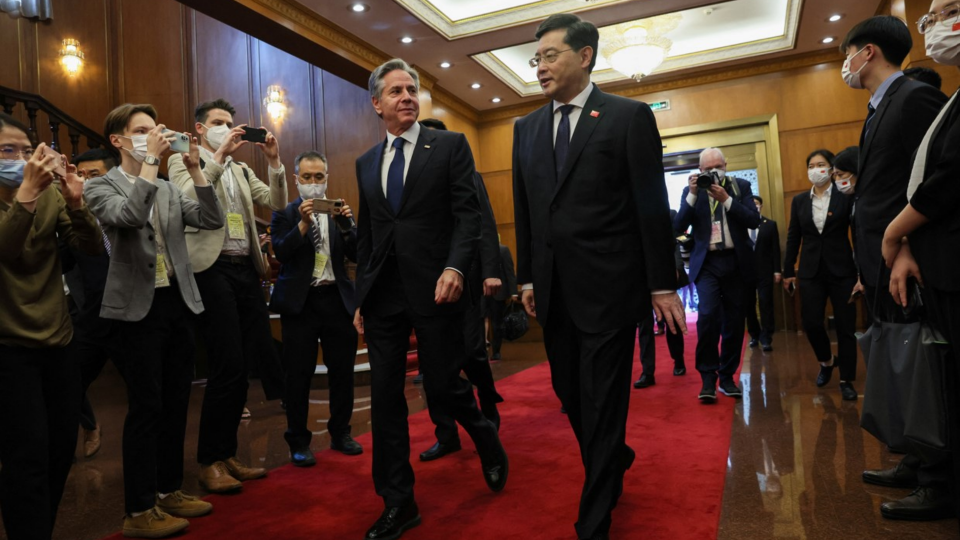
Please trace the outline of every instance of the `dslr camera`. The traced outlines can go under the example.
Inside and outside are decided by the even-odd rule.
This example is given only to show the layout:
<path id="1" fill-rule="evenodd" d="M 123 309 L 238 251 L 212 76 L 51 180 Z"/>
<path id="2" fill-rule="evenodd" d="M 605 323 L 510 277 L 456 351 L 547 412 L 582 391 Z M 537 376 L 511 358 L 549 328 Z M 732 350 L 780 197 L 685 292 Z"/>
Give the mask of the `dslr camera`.
<path id="1" fill-rule="evenodd" d="M 712 171 L 703 172 L 698 175 L 696 182 L 698 189 L 709 189 L 712 185 L 720 183 L 720 179 L 719 175 L 716 171 Z"/>

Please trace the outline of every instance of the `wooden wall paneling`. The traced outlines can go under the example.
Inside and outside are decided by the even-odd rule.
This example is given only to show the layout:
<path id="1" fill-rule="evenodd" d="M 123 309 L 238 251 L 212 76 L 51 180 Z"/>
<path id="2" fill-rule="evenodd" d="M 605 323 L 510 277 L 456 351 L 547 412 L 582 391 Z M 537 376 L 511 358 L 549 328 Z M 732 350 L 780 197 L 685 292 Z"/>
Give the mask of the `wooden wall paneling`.
<path id="1" fill-rule="evenodd" d="M 4 59 L 0 64 L 0 86 L 11 88 L 21 88 L 21 70 L 22 66 L 19 25 L 18 20 L 4 16 L 0 16 L 0 50 L 4 51 Z"/>
<path id="2" fill-rule="evenodd" d="M 21 18 L 16 19 L 20 54 L 20 90 L 37 93 L 37 82 L 39 77 L 38 54 L 38 44 L 37 27 L 41 24 L 53 24 L 49 22 L 41 23 L 33 19 Z"/>
<path id="3" fill-rule="evenodd" d="M 314 122 L 313 129 L 315 145 L 314 149 L 326 155 L 327 151 L 326 136 L 326 117 L 324 105 L 324 97 L 325 93 L 324 89 L 323 78 L 324 71 L 316 66 L 311 66 L 311 83 L 314 113 L 313 118 Z"/>
<path id="4" fill-rule="evenodd" d="M 434 102 L 432 109 L 432 117 L 443 121 L 449 130 L 464 133 L 472 150 L 476 168 L 479 170 L 481 165 L 481 147 L 479 137 L 479 130 L 476 124 L 465 117 L 456 111 L 439 103 Z M 426 117 L 421 113 L 421 119 Z"/>
<path id="5" fill-rule="evenodd" d="M 777 111 L 780 116 L 780 130 L 785 131 L 852 122 L 863 122 L 867 113 L 867 106 L 870 96 L 867 90 L 852 90 L 843 82 L 840 73 L 842 63 L 834 62 L 793 71 L 784 75 L 781 86 L 782 98 L 782 107 Z"/>
<path id="6" fill-rule="evenodd" d="M 481 149 L 480 153 L 481 159 L 478 169 L 481 173 L 489 171 L 498 171 L 512 169 L 512 151 L 514 123 L 518 118 L 505 119 L 481 125 L 479 136 Z"/>
<path id="7" fill-rule="evenodd" d="M 824 148 L 836 154 L 848 146 L 855 146 L 859 144 L 859 138 L 863 122 L 850 122 L 845 124 L 833 125 L 780 133 L 781 147 L 781 161 L 783 172 L 782 184 L 784 192 L 810 190 L 806 169 L 806 157 L 814 150 Z M 789 207 L 789 199 L 787 199 L 787 207 Z"/>
<path id="8" fill-rule="evenodd" d="M 510 170 L 482 173 L 485 185 L 489 196 L 495 219 L 498 224 L 503 224 L 514 223 L 513 192 L 512 171 Z"/>
<path id="9" fill-rule="evenodd" d="M 331 179 L 330 191 L 332 196 L 343 197 L 352 208 L 357 209 L 359 201 L 355 164 L 357 159 L 371 147 L 384 139 L 385 135 L 383 124 L 373 109 L 368 91 L 326 71 L 322 72 L 324 124 L 324 134 Z"/>

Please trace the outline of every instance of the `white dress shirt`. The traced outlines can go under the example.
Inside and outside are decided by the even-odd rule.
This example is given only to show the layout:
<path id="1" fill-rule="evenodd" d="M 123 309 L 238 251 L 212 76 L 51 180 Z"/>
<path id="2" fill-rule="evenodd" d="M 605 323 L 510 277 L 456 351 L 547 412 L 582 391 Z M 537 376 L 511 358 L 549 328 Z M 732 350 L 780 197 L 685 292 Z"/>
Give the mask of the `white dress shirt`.
<path id="1" fill-rule="evenodd" d="M 332 266 L 331 241 L 329 235 L 329 223 L 326 215 L 313 214 L 311 227 L 319 239 L 319 246 L 315 245 L 315 251 L 327 256 L 327 261 L 320 278 L 313 278 L 311 282 L 311 286 L 320 286 L 335 283 L 336 279 Z"/>
<path id="2" fill-rule="evenodd" d="M 411 127 L 399 136 L 407 142 L 403 145 L 404 163 L 403 179 L 404 185 L 414 151 L 421 129 L 420 123 L 415 122 Z M 399 137 L 388 133 L 381 169 L 381 183 L 384 195 L 387 196 L 387 185 L 389 168 L 393 161 L 395 155 L 394 140 Z"/>
<path id="3" fill-rule="evenodd" d="M 570 126 L 570 134 L 571 140 L 575 130 L 583 109 L 594 87 L 594 83 L 590 83 L 575 97 L 570 102 L 566 104 L 553 100 L 554 119 L 553 126 L 553 138 L 555 146 L 557 133 L 562 117 L 562 113 L 558 109 L 565 105 L 573 105 L 574 107 L 568 115 Z"/>
<path id="4" fill-rule="evenodd" d="M 818 232 L 822 234 L 828 214 L 828 210 L 833 189 L 832 183 L 821 196 L 817 196 L 815 187 L 811 189 L 811 201 L 813 213 L 813 220 Z"/>
<path id="5" fill-rule="evenodd" d="M 726 215 L 722 221 L 724 244 L 723 249 L 733 249 L 734 246 L 728 223 L 729 219 Z M 688 193 L 686 200 L 687 204 L 693 208 L 698 200 L 698 194 Z M 722 204 L 724 211 L 727 212 L 731 209 L 733 201 L 733 197 L 729 196 Z M 714 251 L 718 249 L 716 244 L 711 244 L 707 247 L 709 251 Z M 728 177 L 726 179 L 732 183 L 736 180 Z M 712 201 L 714 197 L 708 193 L 708 198 Z M 715 213 L 712 219 L 716 220 L 718 217 Z"/>

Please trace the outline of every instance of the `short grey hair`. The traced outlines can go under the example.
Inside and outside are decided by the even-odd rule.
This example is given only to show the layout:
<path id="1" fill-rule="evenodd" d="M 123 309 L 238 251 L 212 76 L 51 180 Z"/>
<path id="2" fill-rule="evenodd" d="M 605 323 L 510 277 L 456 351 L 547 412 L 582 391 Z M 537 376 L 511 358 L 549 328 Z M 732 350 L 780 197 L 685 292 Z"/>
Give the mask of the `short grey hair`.
<path id="1" fill-rule="evenodd" d="M 702 165 L 706 157 L 711 154 L 714 153 L 718 154 L 723 161 L 726 162 L 726 159 L 722 151 L 719 148 L 713 147 L 702 150 L 699 156 L 699 161 L 700 165 Z"/>
<path id="2" fill-rule="evenodd" d="M 369 78 L 368 87 L 371 98 L 380 99 L 384 86 L 383 79 L 391 72 L 397 70 L 402 70 L 411 76 L 418 91 L 420 88 L 420 81 L 418 73 L 408 64 L 404 60 L 397 58 L 393 58 L 374 69 Z"/>
<path id="3" fill-rule="evenodd" d="M 308 150 L 301 153 L 296 156 L 295 161 L 295 173 L 298 174 L 299 172 L 299 165 L 302 160 L 320 160 L 324 163 L 325 167 L 328 166 L 327 158 L 322 154 L 316 151 L 312 150 Z M 329 173 L 329 170 L 326 171 Z"/>

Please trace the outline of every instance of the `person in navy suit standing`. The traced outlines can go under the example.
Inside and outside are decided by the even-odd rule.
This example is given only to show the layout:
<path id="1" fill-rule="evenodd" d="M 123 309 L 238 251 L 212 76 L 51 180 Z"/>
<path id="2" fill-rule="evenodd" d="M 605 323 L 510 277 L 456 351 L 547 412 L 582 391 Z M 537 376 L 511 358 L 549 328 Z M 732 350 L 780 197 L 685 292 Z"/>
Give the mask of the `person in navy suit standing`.
<path id="1" fill-rule="evenodd" d="M 481 220 L 472 152 L 463 133 L 425 129 L 419 124 L 419 75 L 402 59 L 392 59 L 375 69 L 368 80 L 373 109 L 383 119 L 388 136 L 356 160 L 356 167 L 360 198 L 358 217 L 358 258 L 355 327 L 366 336 L 371 367 L 371 410 L 373 441 L 373 474 L 376 493 L 384 499 L 385 509 L 367 533 L 366 540 L 395 539 L 421 522 L 414 496 L 405 390 L 406 357 L 411 329 L 416 333 L 425 390 L 433 405 L 451 415 L 470 435 L 480 456 L 482 473 L 488 487 L 497 493 L 505 487 L 509 465 L 494 423 L 481 415 L 470 382 L 460 377 L 464 357 L 463 316 L 471 300 L 464 292 L 464 276 L 473 261 L 480 236 Z"/>
<path id="2" fill-rule="evenodd" d="M 358 338 L 352 323 L 355 289 L 345 269 L 345 259 L 356 260 L 357 234 L 350 207 L 344 204 L 339 215 L 317 213 L 314 200 L 325 198 L 328 183 L 327 158 L 314 150 L 298 154 L 295 160 L 295 176 L 300 196 L 281 211 L 273 212 L 271 227 L 271 238 L 276 256 L 281 266 L 270 304 L 270 310 L 281 315 L 283 342 L 283 364 L 286 377 L 284 398 L 288 425 L 285 437 L 290 447 L 292 464 L 303 467 L 316 464 L 309 446 L 313 434 L 307 427 L 310 387 L 316 366 L 318 342 L 323 351 L 323 362 L 328 371 L 330 394 L 330 417 L 328 425 L 332 448 L 350 456 L 362 453 L 362 447 L 350 437 L 350 420 L 353 408 L 354 370 Z"/>
<path id="3" fill-rule="evenodd" d="M 743 306 L 745 286 L 756 281 L 756 266 L 752 243 L 748 230 L 758 228 L 762 219 L 753 201 L 750 183 L 745 180 L 726 176 L 727 163 L 722 152 L 715 147 L 701 151 L 699 163 L 701 173 L 714 176 L 709 188 L 698 188 L 698 174 L 690 174 L 688 187 L 684 189 L 675 225 L 676 230 L 684 230 L 691 225 L 695 243 L 690 263 L 690 278 L 696 285 L 699 296 L 699 314 L 697 326 L 696 366 L 701 375 L 703 385 L 698 397 L 703 402 L 715 402 L 718 379 L 720 391 L 731 397 L 741 398 L 742 392 L 733 379 L 739 366 L 742 350 L 745 320 Z"/>

